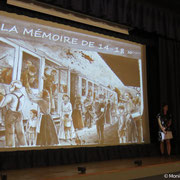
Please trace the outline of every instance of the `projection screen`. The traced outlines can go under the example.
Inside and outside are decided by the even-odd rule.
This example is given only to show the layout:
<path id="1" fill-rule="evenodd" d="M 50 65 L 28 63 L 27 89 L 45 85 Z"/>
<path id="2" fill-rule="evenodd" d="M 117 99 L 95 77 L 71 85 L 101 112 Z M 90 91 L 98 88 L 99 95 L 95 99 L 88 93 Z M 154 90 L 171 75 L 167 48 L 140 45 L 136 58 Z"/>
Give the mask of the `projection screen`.
<path id="1" fill-rule="evenodd" d="M 147 112 L 145 49 L 143 45 L 124 40 L 71 27 L 46 21 L 34 19 L 23 16 L 1 12 L 0 15 L 0 146 L 1 150 L 51 148 L 89 146 L 103 146 L 140 143 L 149 143 L 148 110 Z"/>

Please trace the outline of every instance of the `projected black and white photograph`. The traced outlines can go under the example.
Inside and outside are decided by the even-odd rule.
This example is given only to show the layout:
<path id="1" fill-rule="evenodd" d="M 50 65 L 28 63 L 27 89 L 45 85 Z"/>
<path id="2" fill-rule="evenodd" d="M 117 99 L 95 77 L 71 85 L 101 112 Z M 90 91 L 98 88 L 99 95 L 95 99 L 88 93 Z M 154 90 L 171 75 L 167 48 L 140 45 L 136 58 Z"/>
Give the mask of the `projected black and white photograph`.
<path id="1" fill-rule="evenodd" d="M 84 49 L 77 45 L 71 46 L 54 43 L 49 43 L 45 41 L 30 40 L 25 38 L 6 37 L 3 35 L 0 39 L 0 147 L 5 148 L 18 147 L 65 146 L 108 145 L 134 143 L 143 143 L 143 107 L 142 70 L 141 59 L 130 57 L 124 55 L 125 48 L 121 48 L 121 54 L 111 53 L 100 51 L 102 44 L 99 44 L 99 48 L 91 50 L 92 43 L 84 40 L 81 42 L 88 44 L 88 48 Z M 18 27 L 13 27 L 15 33 L 18 33 Z M 66 37 L 67 44 L 71 41 Z M 115 47 L 115 51 L 119 50 Z"/>

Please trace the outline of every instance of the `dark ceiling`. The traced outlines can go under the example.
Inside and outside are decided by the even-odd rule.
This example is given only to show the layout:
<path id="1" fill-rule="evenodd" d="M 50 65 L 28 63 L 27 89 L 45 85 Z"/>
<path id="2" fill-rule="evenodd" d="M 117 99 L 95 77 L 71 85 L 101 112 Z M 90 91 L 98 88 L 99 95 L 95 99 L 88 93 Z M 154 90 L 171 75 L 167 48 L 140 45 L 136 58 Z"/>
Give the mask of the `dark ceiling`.
<path id="1" fill-rule="evenodd" d="M 148 3 L 159 8 L 162 8 L 178 14 L 180 15 L 180 0 L 138 0 L 142 2 Z"/>
<path id="2" fill-rule="evenodd" d="M 160 8 L 165 9 L 172 12 L 176 14 L 179 14 L 180 16 L 180 0 L 134 0 L 132 1 L 136 1 L 138 2 L 147 4 L 153 6 L 157 8 L 157 7 Z M 55 5 L 57 8 L 58 4 L 61 4 L 62 3 L 61 0 L 33 0 L 35 3 L 35 1 L 37 2 L 41 2 L 51 5 Z M 78 0 L 77 0 L 77 2 L 78 4 Z"/>

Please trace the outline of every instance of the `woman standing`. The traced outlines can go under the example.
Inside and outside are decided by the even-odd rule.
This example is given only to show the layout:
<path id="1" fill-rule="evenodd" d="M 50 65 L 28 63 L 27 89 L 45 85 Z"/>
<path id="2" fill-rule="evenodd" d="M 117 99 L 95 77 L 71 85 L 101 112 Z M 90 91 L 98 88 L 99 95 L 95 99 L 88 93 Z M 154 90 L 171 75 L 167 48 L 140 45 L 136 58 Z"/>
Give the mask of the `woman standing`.
<path id="1" fill-rule="evenodd" d="M 39 128 L 37 128 L 39 132 L 37 135 L 37 145 L 43 146 L 50 145 L 54 145 L 59 144 L 58 138 L 57 135 L 55 126 L 52 118 L 50 114 L 50 98 L 49 93 L 47 90 L 43 90 L 41 94 L 40 93 L 40 97 L 36 97 L 36 96 L 32 94 L 28 94 L 31 101 L 38 104 L 39 108 L 40 108 L 41 118 L 39 124 Z"/>
<path id="2" fill-rule="evenodd" d="M 171 152 L 171 148 L 170 139 L 172 139 L 173 138 L 172 133 L 171 127 L 172 121 L 172 116 L 173 115 L 169 114 L 168 110 L 168 106 L 166 103 L 162 105 L 161 111 L 158 115 L 157 117 L 159 126 L 159 133 L 160 147 L 161 155 L 164 155 L 164 141 L 166 141 L 166 144 L 168 156 L 170 156 Z"/>
<path id="3" fill-rule="evenodd" d="M 76 98 L 74 108 L 72 115 L 74 128 L 79 130 L 83 128 L 84 127 L 82 114 L 83 110 L 83 106 L 81 101 L 81 97 L 78 95 Z"/>

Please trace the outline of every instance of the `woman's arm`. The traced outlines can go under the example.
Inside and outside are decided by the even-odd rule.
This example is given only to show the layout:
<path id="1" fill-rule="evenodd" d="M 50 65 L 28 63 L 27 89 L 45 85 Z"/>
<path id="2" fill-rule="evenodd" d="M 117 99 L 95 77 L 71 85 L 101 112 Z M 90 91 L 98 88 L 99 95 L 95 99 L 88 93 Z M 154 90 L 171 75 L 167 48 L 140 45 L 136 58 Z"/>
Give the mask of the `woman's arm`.
<path id="1" fill-rule="evenodd" d="M 160 115 L 158 118 L 158 122 L 159 126 L 164 133 L 166 134 L 165 127 L 163 127 L 160 120 Z"/>

